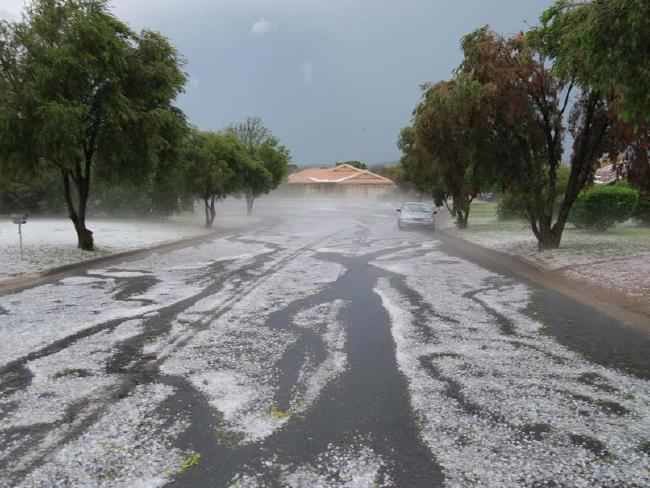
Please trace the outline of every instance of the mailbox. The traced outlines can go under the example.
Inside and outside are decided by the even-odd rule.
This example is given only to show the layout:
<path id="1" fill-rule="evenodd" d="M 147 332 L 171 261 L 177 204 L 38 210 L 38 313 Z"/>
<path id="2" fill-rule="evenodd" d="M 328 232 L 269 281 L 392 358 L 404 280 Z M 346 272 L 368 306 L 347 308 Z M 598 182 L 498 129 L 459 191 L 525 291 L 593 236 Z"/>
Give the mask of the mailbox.
<path id="1" fill-rule="evenodd" d="M 22 225 L 27 224 L 27 213 L 22 215 L 14 215 L 11 217 L 14 224 L 18 225 L 18 230 L 20 247 L 20 251 L 21 261 L 23 258 L 23 240 Z"/>

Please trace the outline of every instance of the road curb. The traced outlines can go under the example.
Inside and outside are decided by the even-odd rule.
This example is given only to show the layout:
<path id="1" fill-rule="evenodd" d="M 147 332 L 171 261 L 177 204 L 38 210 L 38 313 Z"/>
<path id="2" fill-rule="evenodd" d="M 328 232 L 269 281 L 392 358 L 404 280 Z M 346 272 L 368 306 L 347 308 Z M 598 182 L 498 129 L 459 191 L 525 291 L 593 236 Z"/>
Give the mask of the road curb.
<path id="1" fill-rule="evenodd" d="M 454 233 L 451 233 L 444 229 L 439 231 L 446 239 L 461 243 L 470 250 L 490 255 L 495 258 L 506 260 L 512 260 L 534 272 L 543 273 L 549 273 L 551 271 L 528 259 L 522 256 L 510 254 L 477 244 Z"/>
<path id="2" fill-rule="evenodd" d="M 222 231 L 215 230 L 208 233 L 171 241 L 164 242 L 154 245 L 106 255 L 49 269 L 41 272 L 26 274 L 16 278 L 0 281 L 0 296 L 21 291 L 25 289 L 59 279 L 73 272 L 83 271 L 101 264 L 136 258 L 149 253 L 160 251 L 167 252 L 208 241 L 218 236 L 223 236 Z"/>
<path id="3" fill-rule="evenodd" d="M 553 290 L 582 304 L 587 305 L 633 328 L 650 335 L 650 306 L 616 290 L 599 286 L 589 282 L 569 278 L 564 273 L 546 269 L 528 259 L 485 247 L 443 230 L 440 230 L 443 244 L 449 246 L 451 252 L 457 251 L 462 257 L 498 272 L 507 271 L 533 284 Z"/>

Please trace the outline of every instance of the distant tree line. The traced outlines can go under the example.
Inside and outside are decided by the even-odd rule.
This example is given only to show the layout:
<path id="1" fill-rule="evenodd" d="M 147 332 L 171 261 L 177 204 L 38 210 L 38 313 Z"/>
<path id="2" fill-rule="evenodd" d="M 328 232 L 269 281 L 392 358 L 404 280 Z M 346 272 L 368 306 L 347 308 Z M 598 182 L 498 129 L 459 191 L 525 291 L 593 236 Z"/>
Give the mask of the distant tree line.
<path id="1" fill-rule="evenodd" d="M 215 201 L 233 193 L 246 196 L 248 214 L 252 212 L 254 199 L 277 186 L 285 174 L 290 154 L 263 125 L 260 119 L 252 118 L 218 133 L 206 133 L 191 127 L 184 114 L 175 104 L 187 81 L 182 58 L 169 40 L 159 33 L 147 30 L 137 33 L 112 14 L 107 0 L 33 0 L 26 5 L 22 20 L 15 22 L 0 20 L 0 201 L 8 209 L 23 205 L 36 210 L 43 206 L 49 209 L 64 205 L 77 233 L 79 247 L 88 251 L 94 248 L 93 232 L 86 225 L 89 208 L 102 203 L 143 208 L 155 213 L 168 214 L 189 203 L 192 196 L 200 198 L 206 206 L 206 225 L 213 225 Z"/>
<path id="2" fill-rule="evenodd" d="M 364 170 L 368 170 L 368 165 L 365 163 L 361 161 L 355 160 L 352 160 L 348 161 L 340 161 L 335 164 L 337 165 L 335 166 L 346 165 L 352 166 L 358 169 Z"/>
<path id="3" fill-rule="evenodd" d="M 598 0 L 579 2 L 560 0 L 542 14 L 539 26 L 510 37 L 503 36 L 485 26 L 467 35 L 461 41 L 463 59 L 450 80 L 426 84 L 410 125 L 400 132 L 398 146 L 402 152 L 401 166 L 405 177 L 440 204 L 447 204 L 459 227 L 467 226 L 472 201 L 482 192 L 498 190 L 515 202 L 529 223 L 541 249 L 558 248 L 574 204 L 583 190 L 593 183 L 594 173 L 603 157 L 616 158 L 622 151 L 628 154 L 630 183 L 638 188 L 642 201 L 650 202 L 650 166 L 648 160 L 650 136 L 650 2 L 643 0 Z M 572 141 L 567 165 L 562 162 L 569 133 Z"/>

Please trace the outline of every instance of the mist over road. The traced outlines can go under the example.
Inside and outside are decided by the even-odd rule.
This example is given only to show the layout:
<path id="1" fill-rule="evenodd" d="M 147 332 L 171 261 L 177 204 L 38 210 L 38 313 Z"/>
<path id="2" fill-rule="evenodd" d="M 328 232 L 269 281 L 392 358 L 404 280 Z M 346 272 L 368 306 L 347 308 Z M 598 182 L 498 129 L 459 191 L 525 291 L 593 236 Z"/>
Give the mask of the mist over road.
<path id="1" fill-rule="evenodd" d="M 263 223 L 195 246 L 94 269 L 0 298 L 0 487 L 473 487 L 640 487 L 650 485 L 650 339 L 550 290 L 532 287 L 507 274 L 485 269 L 429 231 L 398 231 L 393 205 L 373 202 L 312 202 L 264 199 L 257 204 Z"/>

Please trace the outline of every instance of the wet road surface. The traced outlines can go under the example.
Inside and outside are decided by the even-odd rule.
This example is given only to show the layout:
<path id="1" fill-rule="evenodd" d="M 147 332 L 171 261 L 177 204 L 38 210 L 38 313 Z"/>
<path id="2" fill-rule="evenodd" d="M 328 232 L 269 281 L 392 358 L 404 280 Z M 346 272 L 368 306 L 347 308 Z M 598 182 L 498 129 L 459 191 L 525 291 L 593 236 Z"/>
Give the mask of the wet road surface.
<path id="1" fill-rule="evenodd" d="M 549 290 L 534 287 L 456 252 L 450 244 L 427 232 L 399 232 L 390 209 L 379 205 L 341 209 L 325 204 L 307 210 L 291 209 L 290 213 L 244 233 L 223 236 L 196 246 L 95 269 L 0 298 L 0 486 L 15 487 L 474 487 L 642 487 L 650 485 L 650 338 Z"/>

